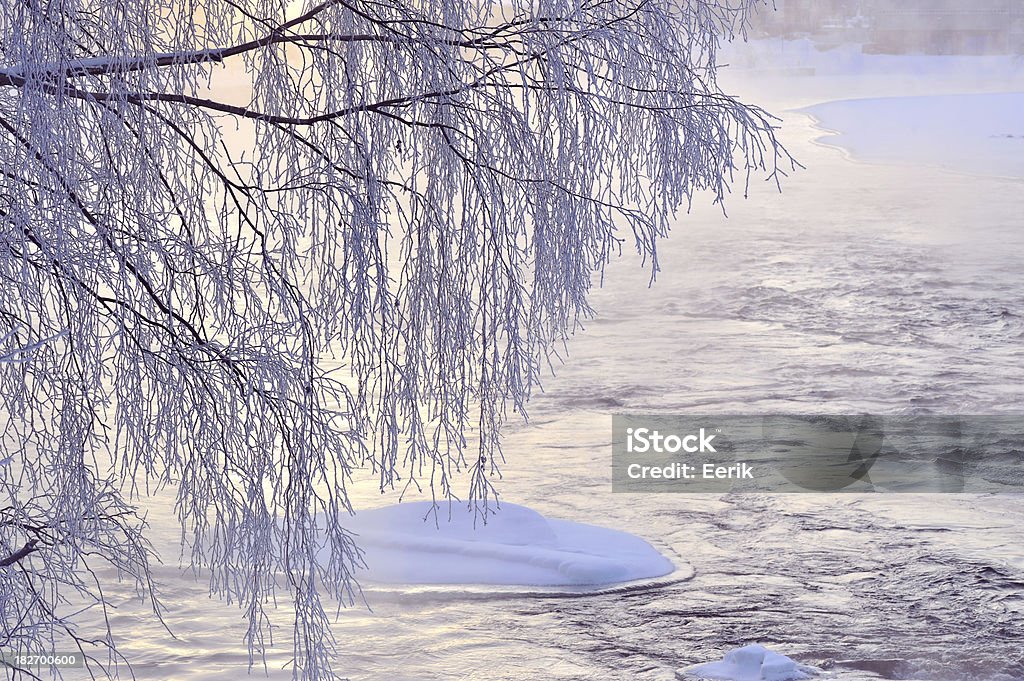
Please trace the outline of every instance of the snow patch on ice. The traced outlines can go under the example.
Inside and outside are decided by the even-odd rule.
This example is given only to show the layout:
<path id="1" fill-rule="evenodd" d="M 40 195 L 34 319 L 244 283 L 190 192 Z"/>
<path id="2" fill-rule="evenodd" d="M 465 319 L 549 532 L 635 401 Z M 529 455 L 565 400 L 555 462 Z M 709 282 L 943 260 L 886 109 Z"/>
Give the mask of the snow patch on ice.
<path id="1" fill-rule="evenodd" d="M 729 651 L 722 660 L 696 665 L 682 670 L 680 677 L 687 679 L 706 679 L 716 681 L 800 681 L 817 676 L 818 670 L 798 663 L 786 656 L 776 653 L 761 645 L 753 644 Z"/>
<path id="2" fill-rule="evenodd" d="M 673 571 L 674 565 L 643 539 L 628 533 L 595 526 L 548 518 L 526 507 L 505 503 L 485 523 L 462 506 L 452 506 L 450 521 L 447 506 L 440 506 L 436 521 L 429 502 L 412 502 L 359 512 L 348 524 L 364 554 L 368 570 L 359 578 L 364 581 L 397 584 L 468 584 L 549 586 L 602 585 L 663 576 Z"/>

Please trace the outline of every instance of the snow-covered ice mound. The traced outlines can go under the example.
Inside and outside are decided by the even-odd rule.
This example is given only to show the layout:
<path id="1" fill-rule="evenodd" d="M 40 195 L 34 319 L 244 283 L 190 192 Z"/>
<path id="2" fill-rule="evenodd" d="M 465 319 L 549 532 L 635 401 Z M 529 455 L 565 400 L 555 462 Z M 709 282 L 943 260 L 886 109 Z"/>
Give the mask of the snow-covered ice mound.
<path id="1" fill-rule="evenodd" d="M 579 523 L 547 518 L 526 507 L 505 503 L 484 524 L 463 506 L 452 506 L 449 522 L 447 504 L 439 507 L 437 521 L 430 512 L 431 502 L 411 502 L 360 512 L 348 523 L 365 555 L 368 571 L 360 577 L 365 581 L 407 584 L 467 584 L 552 586 L 603 585 L 662 576 L 673 571 L 674 565 L 643 539 L 628 533 Z"/>
<path id="2" fill-rule="evenodd" d="M 790 658 L 772 651 L 760 645 L 752 644 L 728 652 L 722 660 L 689 667 L 681 671 L 681 679 L 705 679 L 717 681 L 798 681 L 812 678 L 818 674 L 815 668 L 799 664 Z"/>

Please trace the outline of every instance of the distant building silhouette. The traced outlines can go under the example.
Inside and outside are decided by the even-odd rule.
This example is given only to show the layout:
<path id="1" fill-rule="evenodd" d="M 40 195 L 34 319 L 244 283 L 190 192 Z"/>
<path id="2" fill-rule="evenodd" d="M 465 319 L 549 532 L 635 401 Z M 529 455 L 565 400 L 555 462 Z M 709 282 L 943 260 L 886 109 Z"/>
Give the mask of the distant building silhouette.
<path id="1" fill-rule="evenodd" d="M 1020 0 L 775 0 L 777 11 L 762 11 L 754 23 L 755 34 L 791 37 L 808 37 L 825 45 L 843 42 L 861 42 L 866 52 L 889 53 L 964 54 L 1024 54 L 1024 3 Z"/>

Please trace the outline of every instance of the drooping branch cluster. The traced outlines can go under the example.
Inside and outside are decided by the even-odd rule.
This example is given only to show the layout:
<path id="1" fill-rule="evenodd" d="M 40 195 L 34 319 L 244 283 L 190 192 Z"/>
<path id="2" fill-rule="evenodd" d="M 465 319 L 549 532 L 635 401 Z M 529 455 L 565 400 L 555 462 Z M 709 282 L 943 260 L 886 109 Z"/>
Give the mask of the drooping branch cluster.
<path id="1" fill-rule="evenodd" d="M 788 158 L 775 139 L 770 117 L 718 90 L 713 62 L 718 41 L 741 29 L 755 0 L 556 0 L 470 3 L 454 0 L 291 3 L 268 0 L 187 0 L 159 7 L 133 0 L 0 0 L 0 437 L 15 461 L 0 470 L 10 521 L 0 525 L 0 557 L 14 556 L 34 538 L 24 533 L 48 501 L 46 528 L 71 526 L 2 567 L 44 577 L 52 569 L 75 588 L 83 519 L 105 516 L 98 502 L 172 484 L 194 564 L 208 570 L 214 590 L 245 606 L 251 649 L 261 650 L 268 598 L 283 586 L 295 604 L 295 666 L 298 678 L 325 679 L 334 668 L 322 597 L 351 601 L 359 554 L 343 523 L 352 469 L 370 466 L 383 489 L 427 488 L 437 497 L 471 500 L 486 514 L 501 456 L 498 433 L 510 410 L 522 414 L 552 352 L 590 311 L 586 298 L 596 272 L 628 241 L 657 272 L 657 245 L 675 212 L 704 190 L 718 201 L 757 170 L 774 179 Z M 139 527 L 122 518 L 110 551 L 127 551 Z M 54 478 L 54 470 L 78 471 L 78 493 Z M 133 555 L 134 575 L 146 574 L 144 548 Z"/>

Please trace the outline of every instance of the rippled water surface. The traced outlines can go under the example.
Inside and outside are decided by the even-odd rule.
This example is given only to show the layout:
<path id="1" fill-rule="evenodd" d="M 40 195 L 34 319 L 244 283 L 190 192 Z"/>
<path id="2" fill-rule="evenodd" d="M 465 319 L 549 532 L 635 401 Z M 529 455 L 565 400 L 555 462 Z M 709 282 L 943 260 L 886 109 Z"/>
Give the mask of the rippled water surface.
<path id="1" fill-rule="evenodd" d="M 784 139 L 807 169 L 791 176 L 780 196 L 769 186 L 755 186 L 748 201 L 733 197 L 727 221 L 716 207 L 694 206 L 662 248 L 663 271 L 653 289 L 634 257 L 614 263 L 594 301 L 599 314 L 570 342 L 568 361 L 534 401 L 531 421 L 508 429 L 504 497 L 549 515 L 624 529 L 644 536 L 680 564 L 691 564 L 694 577 L 573 596 L 471 589 L 368 589 L 369 610 L 342 611 L 335 629 L 348 673 L 355 679 L 673 679 L 680 667 L 717 658 L 730 647 L 758 641 L 804 662 L 829 668 L 837 679 L 1024 680 L 1024 499 L 1019 496 L 917 495 L 615 495 L 610 492 L 610 418 L 618 410 L 737 413 L 831 411 L 997 413 L 1024 411 L 1024 186 L 1019 179 L 959 175 L 930 168 L 865 164 L 812 141 L 820 135 L 803 113 L 785 113 Z M 176 640 L 126 603 L 112 625 L 134 633 L 128 649 L 140 679 L 237 679 L 245 675 L 240 613 L 206 596 L 206 588 L 169 567 L 159 571 Z M 284 650 L 269 660 L 271 678 L 289 678 Z M 156 530 L 174 539 L 170 519 L 155 516 Z"/>

